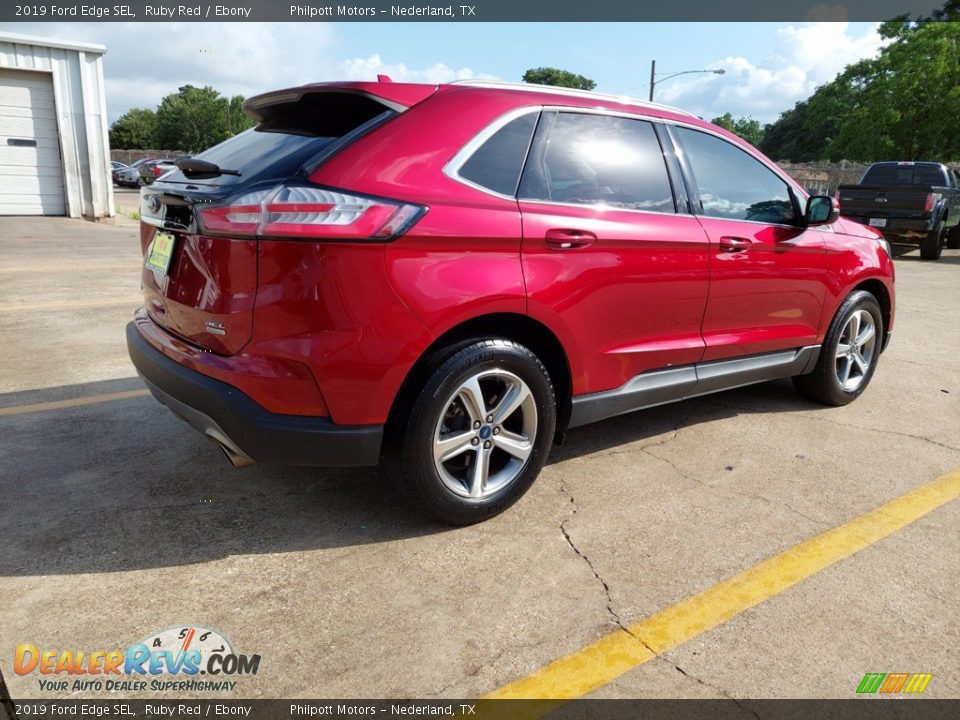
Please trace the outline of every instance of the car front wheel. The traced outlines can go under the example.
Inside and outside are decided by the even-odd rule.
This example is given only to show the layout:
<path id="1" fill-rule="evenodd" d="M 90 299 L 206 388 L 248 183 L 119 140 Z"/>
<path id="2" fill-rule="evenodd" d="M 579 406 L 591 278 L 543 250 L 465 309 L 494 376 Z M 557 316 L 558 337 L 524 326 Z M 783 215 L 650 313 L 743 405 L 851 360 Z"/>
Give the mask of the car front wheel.
<path id="1" fill-rule="evenodd" d="M 875 297 L 867 291 L 855 291 L 844 301 L 836 314 L 822 346 L 820 356 L 813 372 L 794 378 L 794 384 L 801 393 L 824 404 L 838 406 L 850 403 L 864 391 L 874 374 L 882 345 L 883 327 L 882 313 Z"/>
<path id="2" fill-rule="evenodd" d="M 556 419 L 555 398 L 550 376 L 536 355 L 524 346 L 505 339 L 483 339 L 459 346 L 429 376 L 397 440 L 399 453 L 387 463 L 388 471 L 407 498 L 436 519 L 449 524 L 466 525 L 481 521 L 506 510 L 526 492 L 543 467 L 554 435 Z"/>
<path id="3" fill-rule="evenodd" d="M 946 244 L 948 249 L 960 249 L 960 225 L 956 225 L 948 231 Z"/>

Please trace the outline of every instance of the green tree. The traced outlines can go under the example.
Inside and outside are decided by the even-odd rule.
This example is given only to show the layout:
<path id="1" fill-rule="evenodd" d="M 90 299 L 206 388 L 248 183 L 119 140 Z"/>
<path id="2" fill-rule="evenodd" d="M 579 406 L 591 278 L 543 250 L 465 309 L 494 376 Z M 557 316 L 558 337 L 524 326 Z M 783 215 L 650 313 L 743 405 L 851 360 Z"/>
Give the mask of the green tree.
<path id="1" fill-rule="evenodd" d="M 587 77 L 564 70 L 551 67 L 539 67 L 528 69 L 524 74 L 522 80 L 527 83 L 556 86 L 588 90 L 593 90 L 596 86 L 595 82 Z"/>
<path id="2" fill-rule="evenodd" d="M 755 146 L 759 145 L 763 139 L 764 133 L 764 127 L 755 119 L 748 116 L 744 116 L 734 119 L 731 113 L 727 112 L 722 116 L 714 118 L 711 122 L 716 125 L 725 129 L 737 135 L 751 144 Z"/>
<path id="3" fill-rule="evenodd" d="M 253 121 L 241 112 L 243 99 L 240 95 L 228 100 L 210 86 L 200 88 L 187 84 L 163 99 L 157 109 L 156 141 L 165 149 L 179 149 L 195 153 L 217 144 L 252 125 Z"/>
<path id="4" fill-rule="evenodd" d="M 960 159 L 960 22 L 912 22 L 900 18 L 883 24 L 879 32 L 891 41 L 876 58 L 864 60 L 847 67 L 836 79 L 817 89 L 812 96 L 781 115 L 767 130 L 760 149 L 775 159 L 796 161 L 849 159 L 858 161 L 935 159 L 948 161 Z M 944 19 L 957 17 L 956 0 L 952 0 L 940 11 Z"/>
<path id="5" fill-rule="evenodd" d="M 242 108 L 245 98 L 240 95 L 235 95 L 230 99 L 227 111 L 227 130 L 230 135 L 234 135 L 255 125 L 256 121 L 252 118 L 244 113 Z"/>
<path id="6" fill-rule="evenodd" d="M 123 149 L 146 149 L 155 148 L 156 114 L 153 110 L 141 108 L 133 108 L 123 115 L 111 125 L 109 132 L 109 143 L 112 148 Z"/>

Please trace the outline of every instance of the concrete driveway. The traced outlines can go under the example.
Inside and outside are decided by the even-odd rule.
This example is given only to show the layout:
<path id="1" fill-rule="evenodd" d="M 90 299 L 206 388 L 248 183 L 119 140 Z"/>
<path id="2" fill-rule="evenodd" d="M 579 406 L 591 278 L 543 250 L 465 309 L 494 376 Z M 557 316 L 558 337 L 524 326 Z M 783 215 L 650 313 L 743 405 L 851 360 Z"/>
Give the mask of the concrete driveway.
<path id="1" fill-rule="evenodd" d="M 937 264 L 907 256 L 897 261 L 898 313 L 894 339 L 866 393 L 850 407 L 827 409 L 800 399 L 789 382 L 774 382 L 641 412 L 570 432 L 529 494 L 509 512 L 481 525 L 456 530 L 432 524 L 408 510 L 376 470 L 326 470 L 256 466 L 234 471 L 215 448 L 146 394 L 126 356 L 123 327 L 138 304 L 139 244 L 133 224 L 100 225 L 63 219 L 0 218 L 0 663 L 12 697 L 61 697 L 38 689 L 38 674 L 19 676 L 11 668 L 15 644 L 88 651 L 125 648 L 166 628 L 194 626 L 217 629 L 241 652 L 262 654 L 259 674 L 242 678 L 226 697 L 474 697 L 512 686 L 544 691 L 542 669 L 564 657 L 601 667 L 628 628 L 651 628 L 657 638 L 634 638 L 654 649 L 648 658 L 639 646 L 620 671 L 584 686 L 591 697 L 852 697 L 865 672 L 933 672 L 924 697 L 960 696 L 960 615 L 955 589 L 960 585 L 960 507 L 950 480 L 937 486 L 942 502 L 922 507 L 912 492 L 960 467 L 960 254 L 949 250 Z M 728 613 L 709 592 L 694 612 L 721 620 L 680 632 L 654 619 L 771 558 L 839 528 L 854 550 L 784 582 L 790 568 L 775 562 Z M 867 515 L 854 534 L 845 524 L 905 495 L 902 528 L 869 534 L 890 517 Z M 105 691 L 78 692 L 83 697 L 109 696 Z"/>

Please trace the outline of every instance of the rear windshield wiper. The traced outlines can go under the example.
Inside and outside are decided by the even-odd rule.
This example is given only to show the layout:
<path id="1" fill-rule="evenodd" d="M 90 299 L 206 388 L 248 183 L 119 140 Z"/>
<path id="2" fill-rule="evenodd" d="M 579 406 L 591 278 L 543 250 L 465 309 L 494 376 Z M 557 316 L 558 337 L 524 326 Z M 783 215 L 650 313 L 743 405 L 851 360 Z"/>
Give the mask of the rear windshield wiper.
<path id="1" fill-rule="evenodd" d="M 195 158 L 185 157 L 181 157 L 176 160 L 175 164 L 187 177 L 214 177 L 224 175 L 242 176 L 238 170 L 223 169 L 214 163 Z"/>

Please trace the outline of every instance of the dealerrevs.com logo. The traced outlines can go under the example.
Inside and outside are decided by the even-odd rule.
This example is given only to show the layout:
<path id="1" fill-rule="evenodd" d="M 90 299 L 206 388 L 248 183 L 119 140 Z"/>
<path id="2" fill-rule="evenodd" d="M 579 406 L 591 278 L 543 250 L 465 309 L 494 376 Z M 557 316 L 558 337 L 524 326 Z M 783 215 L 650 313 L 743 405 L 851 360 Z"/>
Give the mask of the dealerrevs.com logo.
<path id="1" fill-rule="evenodd" d="M 14 654 L 14 673 L 23 676 L 39 673 L 38 684 L 39 690 L 57 692 L 94 691 L 134 692 L 141 691 L 183 692 L 188 691 L 233 691 L 239 682 L 234 677 L 257 675 L 262 655 L 237 653 L 225 636 L 215 630 L 195 625 L 186 625 L 154 633 L 124 650 L 93 651 L 45 650 L 32 643 L 17 644 Z"/>

